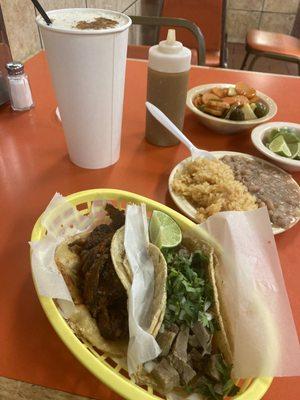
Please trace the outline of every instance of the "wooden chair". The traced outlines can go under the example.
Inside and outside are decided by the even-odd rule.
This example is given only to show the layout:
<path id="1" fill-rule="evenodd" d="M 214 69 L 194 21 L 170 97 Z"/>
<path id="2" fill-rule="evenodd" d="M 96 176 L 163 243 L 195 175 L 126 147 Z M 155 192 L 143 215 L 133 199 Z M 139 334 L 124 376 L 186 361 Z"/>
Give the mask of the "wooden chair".
<path id="1" fill-rule="evenodd" d="M 197 25 L 190 21 L 180 18 L 155 17 L 139 16 L 130 16 L 133 24 L 141 25 L 146 26 L 152 26 L 161 27 L 163 26 L 174 27 L 186 30 L 192 34 L 195 39 L 196 47 L 195 51 L 192 51 L 192 64 L 201 65 L 205 65 L 205 43 L 203 35 L 201 31 Z M 128 45 L 127 56 L 130 58 L 148 59 L 148 54 L 150 46 L 138 45 Z M 166 36 L 161 39 L 161 40 L 165 40 Z M 177 41 L 179 39 L 176 37 Z"/>
<path id="2" fill-rule="evenodd" d="M 206 60 L 205 64 L 208 66 L 220 67 L 225 67 L 227 63 L 226 36 L 226 32 L 225 28 L 226 22 L 226 12 L 227 0 L 164 0 L 162 8 L 161 15 L 167 17 L 177 17 L 184 18 L 193 22 L 200 28 L 205 40 L 206 50 Z M 196 49 L 196 45 L 195 40 L 190 33 L 179 28 L 176 32 L 178 40 L 191 49 Z M 166 28 L 161 28 L 159 39 L 166 37 Z"/>
<path id="3" fill-rule="evenodd" d="M 300 5 L 296 17 L 292 35 L 262 31 L 254 29 L 249 31 L 246 38 L 246 54 L 242 64 L 241 69 L 244 69 L 247 63 L 250 53 L 253 57 L 249 65 L 248 70 L 252 70 L 258 58 L 263 57 L 274 59 L 277 59 L 298 64 L 298 73 L 300 76 L 300 38 L 299 40 L 300 32 Z"/>
<path id="4" fill-rule="evenodd" d="M 149 18 L 156 18 L 156 20 L 161 27 L 157 38 L 157 42 L 166 38 L 168 27 L 176 26 L 176 38 L 192 50 L 192 64 L 212 66 L 226 66 L 227 55 L 226 44 L 225 22 L 226 10 L 226 0 L 163 0 L 160 17 L 133 17 L 133 23 L 139 23 L 143 26 Z M 169 24 L 166 21 L 171 18 L 174 24 L 176 21 L 185 21 L 197 26 L 204 38 L 205 42 L 205 62 L 198 63 L 202 57 L 202 53 L 203 46 L 199 46 L 199 40 L 193 31 L 186 26 Z M 128 48 L 128 57 L 148 59 L 149 46 L 136 46 L 130 45 Z M 165 18 L 165 23 L 159 23 L 159 18 Z M 139 18 L 145 18 L 143 22 Z"/>

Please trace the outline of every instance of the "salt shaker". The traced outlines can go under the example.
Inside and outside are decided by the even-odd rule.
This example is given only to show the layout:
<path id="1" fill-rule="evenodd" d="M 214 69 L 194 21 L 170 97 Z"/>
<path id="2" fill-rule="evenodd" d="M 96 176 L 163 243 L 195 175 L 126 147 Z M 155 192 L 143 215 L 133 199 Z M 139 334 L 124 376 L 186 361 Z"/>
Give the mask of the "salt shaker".
<path id="1" fill-rule="evenodd" d="M 28 110 L 34 107 L 34 103 L 32 97 L 30 86 L 27 74 L 24 71 L 24 65 L 19 62 L 11 62 L 5 65 L 8 72 L 8 77 L 7 75 L 8 83 L 8 88 L 11 104 L 12 109 L 15 111 L 23 111 Z"/>

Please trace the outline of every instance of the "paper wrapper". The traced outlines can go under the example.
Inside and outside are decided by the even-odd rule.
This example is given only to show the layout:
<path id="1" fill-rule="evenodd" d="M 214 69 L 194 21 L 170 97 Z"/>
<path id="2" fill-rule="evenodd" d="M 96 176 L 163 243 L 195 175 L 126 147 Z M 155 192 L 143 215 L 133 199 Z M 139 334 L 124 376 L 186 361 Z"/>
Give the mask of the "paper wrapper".
<path id="1" fill-rule="evenodd" d="M 267 376 L 293 376 L 300 375 L 300 352 L 299 343 L 285 286 L 269 217 L 265 207 L 254 211 L 240 212 L 223 212 L 210 217 L 201 225 L 218 243 L 221 249 L 221 266 L 220 270 L 224 284 L 224 297 L 226 313 L 230 323 L 234 345 L 233 376 L 240 378 Z"/>
<path id="2" fill-rule="evenodd" d="M 154 268 L 152 260 L 148 252 L 149 237 L 148 236 L 148 225 L 145 204 L 140 206 L 136 205 L 128 205 L 126 209 L 125 237 L 124 242 L 125 249 L 132 273 L 132 285 L 129 293 L 128 300 L 129 333 L 130 337 L 128 348 L 127 357 L 128 368 L 129 374 L 136 372 L 138 366 L 157 357 L 161 351 L 154 337 L 146 331 L 152 322 L 147 318 L 150 314 L 154 291 Z"/>
<path id="3" fill-rule="evenodd" d="M 47 235 L 41 240 L 29 243 L 31 248 L 31 259 L 32 271 L 37 289 L 38 293 L 43 296 L 58 299 L 63 313 L 66 317 L 74 311 L 73 302 L 68 288 L 61 274 L 57 268 L 54 258 L 56 247 L 69 237 L 92 229 L 95 225 L 99 224 L 106 218 L 106 214 L 104 210 L 105 202 L 99 200 L 93 202 L 90 214 L 87 216 L 82 215 L 76 208 L 61 195 L 56 193 L 43 214 L 41 218 L 41 223 L 47 232 Z"/>
<path id="4" fill-rule="evenodd" d="M 283 278 L 271 227 L 266 209 L 259 209 L 254 211 L 242 212 L 223 212 L 209 218 L 201 227 L 206 229 L 214 238 L 215 247 L 220 249 L 221 271 L 224 278 L 224 296 L 225 306 L 231 327 L 234 344 L 234 375 L 241 378 L 265 376 L 294 376 L 300 374 L 300 349 Z M 48 234 L 40 241 L 30 243 L 32 251 L 32 270 L 39 294 L 60 300 L 60 304 L 66 316 L 72 312 L 72 302 L 70 294 L 61 275 L 57 269 L 54 260 L 55 248 L 68 237 L 87 230 L 91 230 L 95 225 L 105 221 L 104 202 L 94 201 L 89 216 L 83 216 L 68 202 L 61 195 L 56 194 L 43 215 L 42 222 Z M 147 312 L 153 288 L 151 284 L 153 271 L 143 253 L 143 246 L 148 240 L 146 226 L 145 211 L 139 211 L 138 221 L 135 221 L 133 208 L 129 215 L 126 250 L 130 259 L 132 251 L 142 251 L 133 263 L 137 278 L 129 299 L 130 336 L 129 367 L 132 372 L 138 362 L 154 358 L 159 354 L 159 348 L 154 339 L 144 334 L 147 327 Z M 136 241 L 137 232 L 141 233 L 142 243 Z M 143 265 L 147 266 L 145 270 L 139 270 Z"/>

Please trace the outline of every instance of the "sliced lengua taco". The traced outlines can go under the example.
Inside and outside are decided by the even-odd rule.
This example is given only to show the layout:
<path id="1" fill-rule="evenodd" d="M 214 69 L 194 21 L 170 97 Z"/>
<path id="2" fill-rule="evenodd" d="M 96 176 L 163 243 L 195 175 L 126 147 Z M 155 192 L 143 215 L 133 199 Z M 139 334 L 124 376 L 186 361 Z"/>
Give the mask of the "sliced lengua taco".
<path id="1" fill-rule="evenodd" d="M 231 379 L 232 353 L 230 342 L 230 332 L 223 318 L 218 286 L 220 285 L 217 272 L 218 261 L 213 248 L 201 238 L 201 234 L 189 234 L 183 231 L 181 242 L 174 247 L 170 247 L 170 233 L 163 225 L 153 230 L 156 237 L 150 232 L 150 239 L 161 246 L 167 265 L 167 275 L 166 286 L 163 276 L 157 276 L 161 291 L 165 293 L 166 299 L 166 310 L 163 301 L 155 317 L 152 326 L 154 334 L 158 331 L 156 339 L 161 349 L 161 353 L 158 358 L 142 365 L 135 374 L 134 378 L 137 383 L 149 385 L 161 393 L 178 392 L 182 394 L 191 393 L 199 393 L 203 397 L 211 399 L 222 399 L 227 396 L 234 396 L 239 390 Z M 127 290 L 130 288 L 131 278 L 130 266 L 126 259 L 124 248 L 124 235 L 122 229 L 114 235 L 112 243 L 112 256 L 117 273 Z M 169 216 L 164 214 L 163 219 L 167 225 Z M 155 300 L 164 298 L 161 293 Z M 173 219 L 169 225 L 175 225 Z M 164 240 L 169 247 L 164 247 Z M 154 211 L 155 218 L 159 212 Z"/>
<path id="2" fill-rule="evenodd" d="M 111 254 L 111 244 L 116 231 L 118 235 L 124 231 L 125 218 L 124 212 L 115 208 L 111 204 L 107 204 L 105 210 L 108 216 L 108 223 L 98 225 L 94 230 L 74 236 L 64 242 L 56 249 L 55 258 L 56 263 L 66 282 L 75 305 L 75 312 L 68 318 L 68 322 L 77 336 L 97 349 L 116 357 L 126 357 L 129 336 L 128 327 L 127 294 L 126 289 L 130 289 L 126 278 L 119 279 L 114 267 Z M 159 249 L 151 244 L 149 250 L 154 265 L 156 280 L 154 287 L 154 299 L 150 317 L 153 322 L 149 328 L 149 333 L 155 336 L 162 322 L 162 315 L 164 311 L 166 298 L 165 291 L 161 289 L 159 279 L 166 282 L 166 262 Z"/>

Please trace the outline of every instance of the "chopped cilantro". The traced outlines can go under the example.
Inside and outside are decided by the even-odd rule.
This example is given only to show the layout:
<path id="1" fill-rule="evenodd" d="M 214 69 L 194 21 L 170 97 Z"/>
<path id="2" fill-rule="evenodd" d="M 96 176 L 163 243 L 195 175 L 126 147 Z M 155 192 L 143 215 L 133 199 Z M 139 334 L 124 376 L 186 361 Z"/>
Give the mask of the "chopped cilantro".
<path id="1" fill-rule="evenodd" d="M 223 396 L 233 396 L 238 393 L 239 389 L 234 383 L 232 379 L 231 380 L 231 375 L 232 365 L 230 366 L 227 365 L 222 355 L 221 354 L 217 356 L 216 365 L 216 367 L 220 374 L 221 380 L 222 385 L 223 383 Z"/>
<path id="2" fill-rule="evenodd" d="M 199 250 L 193 253 L 184 248 L 162 249 L 168 265 L 167 294 L 167 304 L 164 323 L 167 327 L 174 323 L 184 324 L 191 327 L 198 320 L 213 333 L 215 327 L 213 317 L 210 311 L 210 307 L 214 304 L 213 290 L 206 276 L 206 268 L 208 264 L 208 257 Z"/>
<path id="3" fill-rule="evenodd" d="M 232 366 L 227 365 L 221 354 L 216 354 L 210 358 L 210 362 L 213 361 L 215 365 L 214 365 L 219 374 L 219 378 L 217 381 L 208 375 L 201 377 L 199 384 L 192 390 L 199 392 L 206 397 L 211 400 L 221 400 L 225 397 L 230 396 L 235 396 L 239 391 L 239 387 L 235 385 L 235 384 L 231 378 L 231 374 Z"/>
<path id="4" fill-rule="evenodd" d="M 207 330 L 209 336 L 212 337 L 214 331 L 219 329 L 217 322 L 214 318 L 211 309 L 214 304 L 214 296 L 213 289 L 208 279 L 207 275 L 208 257 L 199 250 L 193 253 L 182 247 L 162 250 L 168 266 L 167 291 L 167 302 L 165 315 L 163 325 L 167 328 L 174 323 L 179 326 L 184 325 L 191 327 L 199 320 L 202 326 Z M 197 392 L 201 394 L 210 400 L 221 400 L 227 396 L 233 396 L 238 393 L 239 389 L 234 383 L 231 378 L 231 372 L 232 366 L 227 365 L 221 354 L 211 354 L 210 352 L 205 354 L 202 360 L 206 363 L 206 367 L 204 375 L 200 377 L 195 385 L 186 386 L 185 389 L 188 393 Z"/>

